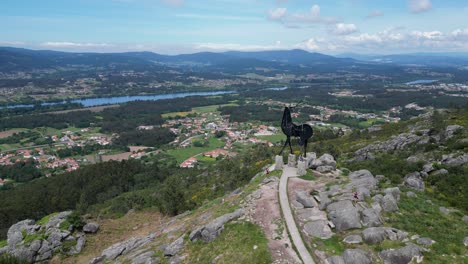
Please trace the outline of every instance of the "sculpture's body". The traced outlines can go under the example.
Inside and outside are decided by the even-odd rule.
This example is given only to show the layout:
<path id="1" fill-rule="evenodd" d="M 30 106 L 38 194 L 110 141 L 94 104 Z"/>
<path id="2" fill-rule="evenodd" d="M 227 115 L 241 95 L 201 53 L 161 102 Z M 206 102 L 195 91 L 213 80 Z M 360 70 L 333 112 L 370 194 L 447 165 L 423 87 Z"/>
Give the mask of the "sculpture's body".
<path id="1" fill-rule="evenodd" d="M 291 145 L 291 137 L 299 137 L 299 145 L 301 149 L 304 148 L 304 157 L 306 157 L 308 139 L 312 137 L 313 133 L 313 130 L 311 126 L 307 124 L 296 125 L 292 122 L 291 113 L 289 107 L 285 107 L 282 119 L 281 128 L 283 132 L 287 137 L 287 139 L 282 149 L 281 148 L 280 156 L 288 143 L 289 145 L 291 154 L 293 153 Z"/>

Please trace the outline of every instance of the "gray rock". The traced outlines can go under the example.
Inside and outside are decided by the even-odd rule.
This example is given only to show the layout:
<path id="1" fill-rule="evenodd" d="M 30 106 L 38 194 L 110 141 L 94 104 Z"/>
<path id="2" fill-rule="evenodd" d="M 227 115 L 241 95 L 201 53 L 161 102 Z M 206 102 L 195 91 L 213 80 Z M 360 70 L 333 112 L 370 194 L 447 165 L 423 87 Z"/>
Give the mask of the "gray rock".
<path id="1" fill-rule="evenodd" d="M 139 255 L 132 258 L 131 264 L 154 264 L 161 263 L 160 258 L 156 257 L 154 257 L 154 253 L 153 251 L 149 251 Z"/>
<path id="2" fill-rule="evenodd" d="M 291 167 L 296 167 L 296 156 L 293 154 L 289 154 L 288 157 L 288 166 Z"/>
<path id="3" fill-rule="evenodd" d="M 65 212 L 61 212 L 55 215 L 50 217 L 48 221 L 43 227 L 46 231 L 47 230 L 54 228 L 59 228 L 61 223 L 65 221 L 67 218 L 72 212 L 73 211 L 63 211 Z"/>
<path id="4" fill-rule="evenodd" d="M 454 157 L 454 155 L 444 155 L 442 159 L 442 164 L 452 167 L 460 166 L 464 165 L 468 163 L 468 153 L 466 153 L 457 157 Z"/>
<path id="5" fill-rule="evenodd" d="M 52 256 L 52 249 L 47 241 L 43 241 L 40 248 L 37 252 L 37 256 L 35 257 L 35 261 L 38 262 L 44 261 L 51 258 Z"/>
<path id="6" fill-rule="evenodd" d="M 387 152 L 395 150 L 401 150 L 412 144 L 419 142 L 423 137 L 410 133 L 405 133 L 394 136 L 390 139 L 386 141 L 378 143 L 368 145 L 354 152 L 355 156 L 357 157 L 369 152 Z"/>
<path id="7" fill-rule="evenodd" d="M 315 160 L 312 160 L 309 166 L 310 168 L 315 169 L 318 167 L 323 165 L 321 160 L 317 159 L 313 159 Z"/>
<path id="8" fill-rule="evenodd" d="M 83 231 L 86 233 L 96 233 L 98 230 L 100 226 L 99 224 L 94 222 L 89 222 L 91 223 L 87 223 L 83 228 Z"/>
<path id="9" fill-rule="evenodd" d="M 155 236 L 156 235 L 152 234 L 145 237 L 133 237 L 127 240 L 113 245 L 103 251 L 101 255 L 102 259 L 113 260 L 114 260 L 121 255 L 124 255 L 138 248 L 148 244 L 149 243 L 154 240 Z"/>
<path id="10" fill-rule="evenodd" d="M 422 259 L 422 249 L 415 245 L 410 243 L 406 246 L 398 249 L 394 249 L 384 250 L 379 253 L 380 259 L 381 257 L 384 263 L 385 264 L 406 264 L 411 263 L 415 258 L 417 263 L 418 263 L 423 260 Z"/>
<path id="11" fill-rule="evenodd" d="M 365 229 L 362 234 L 363 236 L 363 240 L 367 243 L 374 244 L 382 242 L 386 237 L 387 236 L 385 230 L 385 228 L 377 227 L 371 227 L 366 229 Z"/>
<path id="12" fill-rule="evenodd" d="M 444 133 L 445 139 L 449 139 L 452 138 L 457 131 L 463 129 L 463 126 L 457 125 L 451 125 L 447 126 Z"/>
<path id="13" fill-rule="evenodd" d="M 349 174 L 349 178 L 352 182 L 348 185 L 357 189 L 360 187 L 364 187 L 368 189 L 368 190 L 372 190 L 376 189 L 377 185 L 377 181 L 371 173 L 367 170 L 359 170 L 353 172 Z"/>
<path id="14" fill-rule="evenodd" d="M 430 175 L 429 174 L 423 171 L 421 171 L 420 174 L 421 178 L 425 179 L 426 178 Z"/>
<path id="15" fill-rule="evenodd" d="M 372 208 L 367 208 L 362 211 L 362 222 L 364 226 L 369 227 L 377 227 L 382 225 L 382 222 L 380 218 L 380 213 L 376 210 Z"/>
<path id="16" fill-rule="evenodd" d="M 425 187 L 425 185 L 423 181 L 420 176 L 420 173 L 418 172 L 414 172 L 405 176 L 404 185 L 410 188 L 420 191 L 424 191 Z"/>
<path id="17" fill-rule="evenodd" d="M 335 161 L 333 156 L 329 154 L 323 154 L 319 159 L 321 162 L 321 166 L 329 166 L 333 168 L 334 171 L 336 168 L 336 161 Z"/>
<path id="18" fill-rule="evenodd" d="M 459 210 L 450 208 L 440 207 L 439 208 L 440 212 L 447 215 L 454 212 L 459 212 Z"/>
<path id="19" fill-rule="evenodd" d="M 416 240 L 416 243 L 420 245 L 431 245 L 436 242 L 435 241 L 427 237 L 421 237 Z"/>
<path id="20" fill-rule="evenodd" d="M 315 237 L 323 239 L 327 239 L 332 237 L 333 233 L 330 228 L 328 224 L 328 221 L 324 220 L 317 220 L 319 221 L 309 222 L 304 225 L 304 232 L 308 235 L 312 237 Z"/>
<path id="21" fill-rule="evenodd" d="M 324 173 L 331 172 L 335 170 L 335 167 L 326 165 L 320 165 L 322 166 L 318 166 L 316 169 L 316 171 L 321 172 L 319 173 Z"/>
<path id="22" fill-rule="evenodd" d="M 429 164 L 425 164 L 423 167 L 423 171 L 427 173 L 429 173 L 433 171 L 434 169 L 434 167 L 432 163 L 427 163 Z"/>
<path id="23" fill-rule="evenodd" d="M 348 249 L 344 251 L 343 256 L 342 254 L 345 264 L 370 264 L 372 263 L 370 255 L 364 251 L 360 249 Z"/>
<path id="24" fill-rule="evenodd" d="M 1 247 L 0 250 L 0 255 L 1 255 L 8 252 L 8 246 L 3 246 L 5 247 Z"/>
<path id="25" fill-rule="evenodd" d="M 100 257 L 96 257 L 91 260 L 89 264 L 98 264 L 102 263 L 105 259 L 105 256 L 98 256 Z"/>
<path id="26" fill-rule="evenodd" d="M 50 232 L 48 236 L 47 240 L 50 244 L 51 248 L 54 250 L 60 248 L 62 244 L 62 241 L 70 235 L 70 233 L 69 231 L 61 230 L 54 228 L 49 230 Z"/>
<path id="27" fill-rule="evenodd" d="M 383 175 L 376 175 L 375 178 L 377 181 L 381 181 L 385 179 L 385 176 Z"/>
<path id="28" fill-rule="evenodd" d="M 291 206 L 295 209 L 303 209 L 304 207 L 303 205 L 296 200 L 294 200 L 291 202 Z"/>
<path id="29" fill-rule="evenodd" d="M 306 157 L 307 167 L 307 168 L 311 168 L 312 163 L 317 157 L 315 152 L 308 152 Z"/>
<path id="30" fill-rule="evenodd" d="M 462 218 L 462 221 L 467 222 L 468 222 L 468 215 L 464 215 Z"/>
<path id="31" fill-rule="evenodd" d="M 329 264 L 345 264 L 345 262 L 342 256 L 332 256 L 327 259 L 327 260 Z"/>
<path id="32" fill-rule="evenodd" d="M 410 191 L 406 193 L 407 198 L 408 197 L 413 198 L 417 197 L 417 196 L 414 192 Z"/>
<path id="33" fill-rule="evenodd" d="M 299 160 L 297 166 L 297 175 L 300 176 L 306 175 L 307 171 L 306 172 L 307 168 L 307 161 L 305 160 Z"/>
<path id="34" fill-rule="evenodd" d="M 194 242 L 201 238 L 204 242 L 209 242 L 215 239 L 224 229 L 224 224 L 229 221 L 236 219 L 244 215 L 244 209 L 239 209 L 232 213 L 226 214 L 215 219 L 209 223 L 204 226 L 198 228 L 191 232 L 189 236 L 190 240 Z"/>
<path id="35" fill-rule="evenodd" d="M 326 192 L 320 192 L 319 195 L 320 203 L 320 207 L 319 205 L 320 210 L 324 210 L 331 202 L 330 198 L 328 197 L 328 193 Z"/>
<path id="36" fill-rule="evenodd" d="M 78 234 L 76 240 L 77 241 L 75 246 L 68 251 L 67 254 L 71 255 L 75 255 L 81 253 L 82 250 L 86 242 L 86 236 L 83 234 Z"/>
<path id="37" fill-rule="evenodd" d="M 464 244 L 464 246 L 468 246 L 468 237 L 465 237 L 463 242 Z"/>
<path id="38" fill-rule="evenodd" d="M 360 218 L 359 215 L 359 211 L 354 207 L 352 202 L 348 200 L 338 201 L 339 202 L 332 203 L 327 206 L 327 210 L 330 219 L 334 224 L 337 231 L 342 231 L 354 228 L 361 228 Z"/>
<path id="39" fill-rule="evenodd" d="M 344 243 L 349 244 L 359 244 L 363 242 L 363 240 L 361 236 L 359 235 L 350 235 L 346 237 L 343 240 Z"/>
<path id="40" fill-rule="evenodd" d="M 296 200 L 300 203 L 306 208 L 318 207 L 318 205 L 314 198 L 310 195 L 304 191 L 300 190 L 299 190 L 295 192 L 296 196 Z"/>
<path id="41" fill-rule="evenodd" d="M 398 187 L 394 187 L 392 188 L 388 188 L 384 189 L 384 193 L 387 194 L 391 194 L 394 198 L 397 202 L 398 201 L 400 200 L 400 196 L 401 192 L 399 188 Z"/>
<path id="42" fill-rule="evenodd" d="M 184 238 L 183 240 L 184 235 L 183 235 L 180 237 L 165 248 L 164 252 L 164 256 L 168 257 L 172 257 L 178 254 L 184 247 Z"/>
<path id="43" fill-rule="evenodd" d="M 441 175 L 447 175 L 449 172 L 445 169 L 440 169 L 435 171 L 434 171 L 430 174 L 434 176 Z"/>
<path id="44" fill-rule="evenodd" d="M 358 198 L 360 201 L 364 201 L 367 198 L 371 196 L 370 191 L 370 190 L 365 187 L 358 187 L 356 191 L 358 194 Z"/>
<path id="45" fill-rule="evenodd" d="M 421 159 L 421 158 L 417 156 L 411 156 L 407 158 L 406 161 L 410 163 L 416 163 L 422 160 Z"/>
<path id="46" fill-rule="evenodd" d="M 27 219 L 29 220 L 24 220 L 19 222 L 15 224 L 10 227 L 7 233 L 7 242 L 8 246 L 12 251 L 15 247 L 15 246 L 23 240 L 23 236 L 22 234 L 24 230 L 27 234 L 32 234 L 36 232 L 40 226 L 39 227 L 35 225 L 35 221 L 33 220 Z"/>
<path id="47" fill-rule="evenodd" d="M 384 227 L 385 233 L 387 238 L 393 241 L 403 241 L 406 237 L 407 239 L 408 233 L 403 231 L 390 227 Z"/>
<path id="48" fill-rule="evenodd" d="M 384 211 L 389 212 L 393 212 L 399 210 L 396 199 L 394 198 L 392 194 L 386 194 L 383 198 L 381 202 L 381 205 Z"/>
<path id="49" fill-rule="evenodd" d="M 283 158 L 283 156 L 277 155 L 276 154 L 275 161 L 275 170 L 282 170 L 284 165 Z"/>

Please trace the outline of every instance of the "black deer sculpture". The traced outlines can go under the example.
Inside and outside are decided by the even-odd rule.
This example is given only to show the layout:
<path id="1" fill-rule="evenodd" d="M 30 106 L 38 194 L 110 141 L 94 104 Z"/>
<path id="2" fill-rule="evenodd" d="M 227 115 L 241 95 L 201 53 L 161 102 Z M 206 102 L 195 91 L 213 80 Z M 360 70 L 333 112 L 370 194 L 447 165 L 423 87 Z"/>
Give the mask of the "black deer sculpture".
<path id="1" fill-rule="evenodd" d="M 311 126 L 307 124 L 295 125 L 292 121 L 291 112 L 290 107 L 285 107 L 283 114 L 281 125 L 282 132 L 287 136 L 286 142 L 285 143 L 279 154 L 280 155 L 282 154 L 287 144 L 289 144 L 291 154 L 293 153 L 291 145 L 291 137 L 299 137 L 299 144 L 301 152 L 303 147 L 304 153 L 303 157 L 306 157 L 307 149 L 307 141 L 311 138 L 313 134 L 313 130 Z"/>

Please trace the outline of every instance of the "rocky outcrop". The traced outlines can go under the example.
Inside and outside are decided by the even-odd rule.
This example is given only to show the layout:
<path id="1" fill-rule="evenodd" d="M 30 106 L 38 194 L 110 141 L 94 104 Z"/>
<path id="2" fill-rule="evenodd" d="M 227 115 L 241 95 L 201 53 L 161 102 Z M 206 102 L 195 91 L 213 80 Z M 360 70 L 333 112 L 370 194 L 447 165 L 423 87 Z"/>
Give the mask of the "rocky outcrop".
<path id="1" fill-rule="evenodd" d="M 377 227 L 382 225 L 382 222 L 379 211 L 372 208 L 367 208 L 363 210 L 361 214 L 363 227 L 364 226 L 369 227 Z"/>
<path id="2" fill-rule="evenodd" d="M 374 152 L 388 152 L 396 150 L 401 150 L 412 144 L 418 143 L 418 142 L 423 140 L 427 140 L 428 135 L 424 134 L 420 136 L 415 134 L 409 133 L 404 133 L 393 137 L 389 140 L 368 145 L 356 151 L 355 152 L 355 160 L 364 160 L 368 159 L 369 153 Z"/>
<path id="3" fill-rule="evenodd" d="M 113 245 L 104 250 L 99 257 L 94 258 L 90 263 L 96 264 L 105 262 L 106 261 L 112 261 L 123 255 L 129 254 L 129 253 L 146 245 L 155 239 L 155 234 L 151 234 L 144 237 L 133 237 L 127 240 Z"/>
<path id="4" fill-rule="evenodd" d="M 215 219 L 211 222 L 192 231 L 189 236 L 190 240 L 193 242 L 201 239 L 206 242 L 209 242 L 215 239 L 224 229 L 224 224 L 231 220 L 236 219 L 244 215 L 244 209 L 238 209 L 232 213 L 226 214 Z"/>
<path id="5" fill-rule="evenodd" d="M 354 228 L 361 228 L 360 217 L 358 209 L 356 208 L 350 200 L 342 200 L 344 201 L 339 201 L 331 204 L 327 206 L 327 211 L 329 214 L 329 218 L 334 224 L 337 231 L 342 231 Z"/>
<path id="6" fill-rule="evenodd" d="M 60 229 L 62 224 L 71 213 L 70 211 L 66 211 L 50 216 L 47 222 L 42 224 L 38 224 L 33 220 L 23 220 L 11 226 L 8 231 L 7 236 L 7 246 L 1 249 L 2 253 L 9 253 L 26 262 L 31 263 L 46 261 L 51 258 L 55 252 L 71 255 L 80 253 L 86 241 L 86 237 L 80 233 L 72 234 L 72 229 L 67 227 L 67 229 Z"/>
<path id="7" fill-rule="evenodd" d="M 373 190 L 376 189 L 377 185 L 377 181 L 370 171 L 366 170 L 359 170 L 353 172 L 349 174 L 349 180 L 350 178 L 351 182 L 349 185 L 349 187 L 357 189 L 361 188 L 365 188 L 369 190 Z"/>
<path id="8" fill-rule="evenodd" d="M 416 243 L 420 245 L 424 245 L 429 246 L 435 243 L 435 241 L 427 237 L 421 237 L 416 240 Z"/>
<path id="9" fill-rule="evenodd" d="M 167 257 L 172 257 L 178 254 L 184 247 L 184 235 L 183 235 L 166 247 L 164 251 L 164 256 Z"/>
<path id="10" fill-rule="evenodd" d="M 410 263 L 414 260 L 417 260 L 414 262 L 420 263 L 422 260 L 422 249 L 414 244 L 409 244 L 406 246 L 398 249 L 394 249 L 384 250 L 379 253 L 380 258 L 383 260 L 384 264 L 406 264 Z"/>
<path id="11" fill-rule="evenodd" d="M 443 155 L 442 158 L 441 163 L 448 166 L 452 167 L 461 166 L 467 164 L 468 164 L 468 153 L 464 153 L 464 154 L 457 156 L 454 154 L 447 155 Z"/>
<path id="12" fill-rule="evenodd" d="M 453 137 L 455 134 L 457 132 L 462 129 L 463 129 L 463 126 L 457 125 L 450 125 L 448 126 L 447 126 L 444 132 L 444 135 L 445 139 L 449 139 Z"/>

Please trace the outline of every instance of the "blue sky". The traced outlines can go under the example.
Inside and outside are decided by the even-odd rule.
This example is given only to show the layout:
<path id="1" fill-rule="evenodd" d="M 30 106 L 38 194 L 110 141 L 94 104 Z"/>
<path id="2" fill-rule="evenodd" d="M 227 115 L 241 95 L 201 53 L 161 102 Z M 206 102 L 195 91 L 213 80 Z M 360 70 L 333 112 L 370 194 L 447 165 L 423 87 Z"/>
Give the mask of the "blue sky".
<path id="1" fill-rule="evenodd" d="M 145 50 L 169 54 L 205 51 L 288 49 L 299 48 L 322 53 L 335 54 L 347 52 L 366 53 L 447 52 L 468 52 L 468 1 L 464 0 L 324 0 L 320 1 L 302 0 L 41 0 L 5 0 L 0 2 L 0 46 L 12 46 L 39 49 L 49 49 L 71 51 L 95 51 L 99 52 Z"/>

